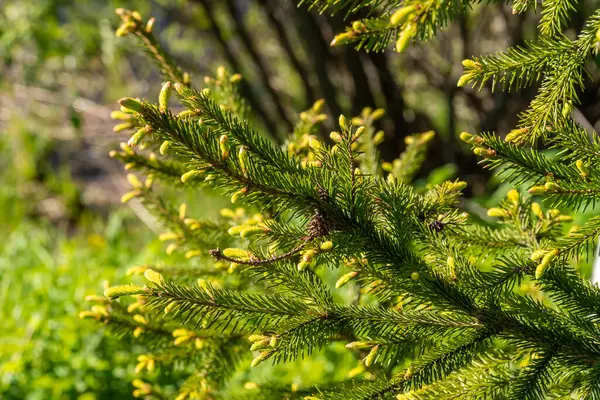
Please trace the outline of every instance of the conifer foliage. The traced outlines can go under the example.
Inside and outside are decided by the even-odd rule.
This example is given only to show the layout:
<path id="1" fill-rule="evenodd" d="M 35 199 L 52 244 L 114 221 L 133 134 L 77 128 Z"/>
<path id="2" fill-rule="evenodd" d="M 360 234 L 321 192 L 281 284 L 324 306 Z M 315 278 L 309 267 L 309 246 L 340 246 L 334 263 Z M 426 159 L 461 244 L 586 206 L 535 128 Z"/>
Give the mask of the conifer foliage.
<path id="1" fill-rule="evenodd" d="M 411 184 L 435 134 L 427 132 L 406 137 L 406 150 L 392 163 L 381 163 L 377 150 L 385 135 L 372 127 L 384 111 L 367 109 L 354 118 L 339 116 L 338 128 L 327 141 L 318 139 L 319 125 L 326 118 L 321 100 L 300 114 L 296 128 L 282 148 L 270 142 L 251 124 L 247 107 L 236 86 L 242 77 L 221 67 L 198 88 L 160 46 L 152 33 L 153 19 L 147 22 L 136 12 L 117 10 L 123 21 L 118 35 L 136 35 L 166 78 L 156 102 L 125 97 L 112 117 L 121 120 L 116 129 L 134 133 L 112 156 L 124 162 L 133 189 L 122 200 L 137 199 L 165 225 L 166 253 L 182 252 L 190 264 L 134 267 L 130 272 L 145 275 L 146 284 L 106 287 L 105 297 L 90 298 L 95 304 L 81 316 L 94 318 L 145 349 L 138 359 L 137 372 L 183 370 L 186 377 L 172 397 L 179 399 L 439 399 L 446 398 L 573 399 L 600 399 L 600 290 L 579 275 L 577 265 L 600 234 L 600 219 L 594 217 L 578 228 L 572 227 L 569 213 L 593 205 L 600 196 L 600 140 L 596 132 L 588 132 L 571 119 L 588 61 L 597 55 L 600 38 L 600 11 L 589 17 L 575 39 L 562 34 L 575 0 L 542 0 L 538 39 L 526 46 L 464 60 L 464 74 L 457 84 L 517 90 L 539 82 L 539 90 L 518 126 L 503 139 L 495 133 L 460 134 L 487 167 L 495 169 L 516 186 L 488 215 L 498 222 L 493 226 L 477 224 L 458 205 L 465 182 L 449 181 L 419 189 Z M 356 22 L 334 39 L 334 45 L 353 42 L 369 50 L 383 50 L 394 38 L 399 52 L 416 39 L 425 40 L 477 2 L 424 0 L 404 1 L 314 0 L 308 5 L 326 12 L 369 11 L 375 16 Z M 364 364 L 365 371 L 342 382 L 323 382 L 311 388 L 278 381 L 247 384 L 245 388 L 235 388 L 230 379 L 235 370 L 302 359 L 334 342 L 340 342 Z M 162 186 L 210 187 L 229 196 L 236 209 L 223 209 L 217 217 L 203 220 L 188 216 L 187 206 L 167 203 L 158 189 Z M 135 380 L 136 397 L 165 398 L 171 395 L 155 381 Z M 532 1 L 513 1 L 514 13 L 540 12 Z M 175 96 L 184 109 L 175 114 L 170 96 Z M 332 270 L 338 275 L 335 284 L 325 279 Z M 344 289 L 352 292 L 352 301 L 338 293 Z"/>

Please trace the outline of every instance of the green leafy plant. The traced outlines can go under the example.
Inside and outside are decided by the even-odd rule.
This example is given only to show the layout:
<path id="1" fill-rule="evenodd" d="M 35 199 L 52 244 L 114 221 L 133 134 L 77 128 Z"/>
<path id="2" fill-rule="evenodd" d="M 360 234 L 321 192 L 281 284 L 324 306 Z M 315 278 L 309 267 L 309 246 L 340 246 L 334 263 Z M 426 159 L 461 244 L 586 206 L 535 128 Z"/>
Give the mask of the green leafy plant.
<path id="1" fill-rule="evenodd" d="M 136 267 L 131 272 L 145 275 L 147 284 L 110 286 L 94 307 L 81 316 L 98 319 L 122 336 L 131 336 L 147 350 L 138 359 L 137 371 L 147 377 L 134 382 L 137 397 L 215 398 L 396 399 L 483 398 L 539 399 L 546 398 L 596 398 L 600 395 L 598 326 L 600 291 L 578 273 L 579 260 L 600 233 L 599 218 L 591 218 L 582 227 L 567 226 L 573 218 L 563 212 L 591 206 L 597 198 L 597 134 L 580 128 L 570 117 L 578 102 L 576 88 L 583 80 L 585 63 L 597 54 L 600 14 L 591 15 L 576 39 L 561 34 L 574 1 L 543 1 L 539 40 L 525 47 L 463 61 L 465 72 L 458 85 L 504 84 L 504 89 L 521 89 L 541 80 L 540 90 L 516 128 L 503 139 L 491 133 L 460 134 L 487 167 L 496 169 L 509 181 L 529 189 L 530 196 L 513 188 L 499 205 L 487 211 L 498 223 L 489 226 L 471 220 L 458 204 L 465 182 L 449 181 L 423 187 L 412 183 L 434 135 L 431 131 L 406 138 L 406 150 L 394 163 L 382 163 L 376 150 L 383 137 L 372 124 L 384 111 L 366 109 L 354 119 L 341 116 L 329 142 L 318 138 L 322 101 L 300 114 L 297 127 L 283 148 L 269 142 L 247 121 L 248 110 L 236 87 L 242 77 L 221 68 L 199 89 L 153 39 L 152 22 L 143 21 L 140 13 L 118 10 L 123 22 L 117 33 L 139 36 L 167 79 L 156 103 L 132 98 L 121 99 L 118 130 L 136 130 L 113 156 L 146 176 L 128 175 L 133 188 L 122 200 L 138 199 L 165 224 L 166 253 L 182 253 L 189 263 Z M 355 41 L 367 49 L 383 50 L 394 35 L 401 51 L 414 39 L 425 39 L 470 8 L 470 2 L 430 1 L 404 2 L 314 1 L 312 5 L 333 11 L 377 7 L 382 17 L 353 24 L 352 29 L 336 37 L 335 44 Z M 341 342 L 364 366 L 347 372 L 347 378 L 300 384 L 280 380 L 241 383 L 239 372 L 266 364 L 283 364 L 312 357 L 319 350 L 332 347 Z M 217 218 L 202 220 L 190 216 L 186 205 L 169 204 L 161 195 L 160 186 L 209 186 L 229 196 L 237 209 L 223 209 Z M 186 379 L 164 386 L 161 379 L 176 369 L 184 372 Z M 525 12 L 534 2 L 513 2 L 514 12 Z M 169 100 L 173 92 L 184 109 L 176 113 Z"/>

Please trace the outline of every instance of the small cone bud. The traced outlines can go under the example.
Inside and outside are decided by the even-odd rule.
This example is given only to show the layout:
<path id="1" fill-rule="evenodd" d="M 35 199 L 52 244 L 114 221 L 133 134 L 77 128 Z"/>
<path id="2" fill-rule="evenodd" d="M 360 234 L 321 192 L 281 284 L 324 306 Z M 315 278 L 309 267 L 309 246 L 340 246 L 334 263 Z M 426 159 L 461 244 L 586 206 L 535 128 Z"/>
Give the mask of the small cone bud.
<path id="1" fill-rule="evenodd" d="M 330 133 L 330 139 L 336 143 L 341 143 L 343 139 L 340 133 L 334 131 Z"/>
<path id="2" fill-rule="evenodd" d="M 130 122 L 126 122 L 115 125 L 113 128 L 113 132 L 117 133 L 129 129 L 133 128 L 133 124 Z"/>
<path id="3" fill-rule="evenodd" d="M 243 260 L 247 260 L 250 259 L 250 253 L 247 251 L 242 249 L 236 248 L 227 248 L 223 250 L 223 255 L 230 258 L 235 258 Z"/>
<path id="4" fill-rule="evenodd" d="M 270 353 L 268 352 L 262 352 L 257 357 L 253 359 L 251 363 L 251 367 L 256 367 L 269 357 Z"/>
<path id="5" fill-rule="evenodd" d="M 467 83 L 468 85 L 469 81 L 475 76 L 471 73 L 469 72 L 464 74 L 459 78 L 459 79 L 457 83 L 457 87 L 464 87 Z"/>
<path id="6" fill-rule="evenodd" d="M 401 53 L 407 48 L 416 32 L 415 26 L 408 24 L 398 35 L 395 47 L 396 52 Z"/>
<path id="7" fill-rule="evenodd" d="M 129 146 L 133 147 L 138 145 L 149 132 L 149 128 L 147 127 L 142 127 L 135 133 L 131 136 L 127 143 Z"/>
<path id="8" fill-rule="evenodd" d="M 346 117 L 344 115 L 340 115 L 338 121 L 340 128 L 345 131 L 346 130 L 348 129 L 348 125 Z"/>
<path id="9" fill-rule="evenodd" d="M 400 8 L 393 13 L 390 19 L 390 25 L 393 26 L 397 26 L 404 22 L 413 11 L 415 11 L 415 7 L 413 6 L 406 6 Z"/>
<path id="10" fill-rule="evenodd" d="M 507 193 L 507 197 L 510 202 L 514 204 L 518 204 L 519 200 L 519 193 L 516 189 L 512 189 Z"/>
<path id="11" fill-rule="evenodd" d="M 131 98 L 123 98 L 118 101 L 119 104 L 129 110 L 131 110 L 137 112 L 142 112 L 143 110 L 143 104 L 138 100 Z"/>
<path id="12" fill-rule="evenodd" d="M 367 367 L 371 366 L 376 359 L 378 354 L 379 346 L 379 345 L 375 346 L 374 346 L 366 357 L 365 356 L 364 362 Z"/>
<path id="13" fill-rule="evenodd" d="M 145 27 L 145 31 L 148 33 L 152 33 L 154 24 L 155 22 L 155 18 L 153 17 L 149 19 Z"/>
<path id="14" fill-rule="evenodd" d="M 336 281 L 335 288 L 338 289 L 342 287 L 348 282 L 354 278 L 358 275 L 358 271 L 352 271 L 352 272 L 345 274 Z"/>
<path id="15" fill-rule="evenodd" d="M 351 342 L 345 345 L 346 348 L 351 349 L 359 349 L 368 348 L 372 347 L 372 344 L 368 342 L 358 341 L 354 341 L 356 342 Z"/>
<path id="16" fill-rule="evenodd" d="M 555 250 L 550 251 L 543 257 L 542 261 L 536 268 L 535 275 L 536 279 L 540 279 L 545 273 L 551 262 L 559 255 L 559 251 L 557 249 L 553 249 Z"/>
<path id="17" fill-rule="evenodd" d="M 197 177 L 201 175 L 202 175 L 203 171 L 199 170 L 192 170 L 185 173 L 181 176 L 181 181 L 184 183 Z"/>
<path id="18" fill-rule="evenodd" d="M 224 161 L 225 160 L 229 157 L 230 147 L 229 139 L 227 135 L 222 135 L 219 140 L 219 145 L 221 153 L 221 157 Z"/>
<path id="19" fill-rule="evenodd" d="M 104 295 L 111 300 L 123 296 L 133 295 L 144 294 L 145 292 L 144 288 L 131 284 L 126 285 L 121 285 L 113 286 L 108 288 L 104 291 Z"/>
<path id="20" fill-rule="evenodd" d="M 469 59 L 466 59 L 462 61 L 462 65 L 466 68 L 473 69 L 478 69 L 481 67 L 480 64 L 474 61 Z"/>
<path id="21" fill-rule="evenodd" d="M 320 250 L 325 252 L 331 250 L 333 247 L 333 242 L 331 241 L 325 241 L 327 242 L 323 242 L 320 246 Z"/>
<path id="22" fill-rule="evenodd" d="M 159 94 L 159 109 L 161 112 L 165 112 L 168 108 L 168 104 L 171 94 L 171 90 L 172 86 L 171 82 L 167 81 L 162 86 L 161 90 Z"/>
<path id="23" fill-rule="evenodd" d="M 589 170 L 582 160 L 578 159 L 577 161 L 576 159 L 576 166 L 578 170 L 582 177 L 584 177 L 584 178 L 589 176 Z"/>
<path id="24" fill-rule="evenodd" d="M 487 213 L 488 216 L 493 217 L 497 217 L 501 218 L 510 216 L 510 213 L 506 210 L 499 208 L 490 208 Z"/>
<path id="25" fill-rule="evenodd" d="M 540 195 L 546 193 L 546 189 L 545 186 L 534 186 L 529 189 L 528 192 L 529 193 L 533 195 Z"/>
<path id="26" fill-rule="evenodd" d="M 240 165 L 240 167 L 244 176 L 247 176 L 249 161 L 248 151 L 246 146 L 241 146 L 238 152 L 238 157 Z"/>
<path id="27" fill-rule="evenodd" d="M 248 340 L 253 343 L 266 340 L 267 338 L 268 340 L 268 336 L 260 335 L 253 334 L 248 337 Z"/>
<path id="28" fill-rule="evenodd" d="M 121 198 L 121 203 L 125 204 L 134 198 L 142 194 L 140 190 L 135 190 L 124 194 Z"/>
<path id="29" fill-rule="evenodd" d="M 544 214 L 541 207 L 539 203 L 535 202 L 531 205 L 532 212 L 540 219 L 544 219 Z"/>
<path id="30" fill-rule="evenodd" d="M 151 269 L 147 269 L 144 273 L 145 278 L 157 285 L 161 286 L 164 284 L 164 280 L 163 276 L 159 273 Z"/>
<path id="31" fill-rule="evenodd" d="M 348 32 L 344 32 L 339 34 L 335 36 L 333 40 L 331 41 L 330 46 L 335 46 L 345 44 L 350 42 L 351 38 L 350 34 Z"/>
<path id="32" fill-rule="evenodd" d="M 468 143 L 471 143 L 474 139 L 474 135 L 471 134 L 467 132 L 462 132 L 460 135 L 460 139 Z"/>

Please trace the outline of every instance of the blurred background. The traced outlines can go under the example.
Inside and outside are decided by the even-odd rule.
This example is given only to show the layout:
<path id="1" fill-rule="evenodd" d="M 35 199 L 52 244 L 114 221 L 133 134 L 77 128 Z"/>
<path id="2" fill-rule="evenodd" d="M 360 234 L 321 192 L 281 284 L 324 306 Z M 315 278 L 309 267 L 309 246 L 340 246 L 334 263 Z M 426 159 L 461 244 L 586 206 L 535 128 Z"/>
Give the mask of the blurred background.
<path id="1" fill-rule="evenodd" d="M 78 399 L 131 398 L 132 346 L 104 336 L 95 324 L 76 318 L 87 294 L 101 293 L 104 281 L 124 282 L 126 268 L 164 258 L 162 246 L 155 238 L 156 225 L 135 202 L 120 207 L 119 198 L 128 188 L 121 165 L 107 156 L 124 138 L 113 132 L 109 115 L 119 98 L 129 96 L 156 99 L 161 81 L 157 70 L 140 52 L 132 38 L 115 38 L 114 31 L 120 22 L 113 9 L 120 7 L 139 10 L 145 18 L 156 16 L 155 33 L 198 85 L 221 64 L 243 75 L 242 91 L 253 110 L 252 118 L 267 136 L 280 143 L 292 129 L 299 113 L 323 97 L 330 118 L 322 133 L 332 130 L 339 114 L 356 115 L 365 107 L 386 108 L 387 114 L 379 123 L 387 137 L 380 149 L 385 160 L 392 160 L 403 149 L 405 135 L 432 129 L 439 133 L 421 177 L 421 183 L 459 177 L 469 182 L 469 211 L 478 213 L 505 193 L 458 140 L 460 131 L 494 131 L 503 135 L 515 126 L 518 112 L 526 108 L 537 88 L 515 93 L 455 87 L 462 70 L 460 61 L 473 55 L 498 51 L 536 38 L 536 15 L 515 16 L 507 5 L 479 5 L 429 43 L 411 48 L 403 54 L 358 52 L 350 47 L 329 47 L 331 41 L 345 26 L 341 16 L 320 15 L 289 0 L 156 0 L 146 1 L 56 0 L 3 0 L 0 5 L 0 249 L 0 399 Z M 587 128 L 597 127 L 600 116 L 597 101 L 600 79 L 589 79 L 573 117 Z M 597 1 L 581 1 L 567 34 L 574 36 L 587 16 L 597 7 Z M 192 197 L 208 213 L 226 204 L 217 195 L 206 193 Z M 313 364 L 312 375 L 328 369 L 326 364 Z M 192 198 L 189 193 L 172 193 L 173 196 Z M 597 68 L 590 68 L 591 78 L 597 78 Z M 349 15 L 350 21 L 364 15 Z"/>

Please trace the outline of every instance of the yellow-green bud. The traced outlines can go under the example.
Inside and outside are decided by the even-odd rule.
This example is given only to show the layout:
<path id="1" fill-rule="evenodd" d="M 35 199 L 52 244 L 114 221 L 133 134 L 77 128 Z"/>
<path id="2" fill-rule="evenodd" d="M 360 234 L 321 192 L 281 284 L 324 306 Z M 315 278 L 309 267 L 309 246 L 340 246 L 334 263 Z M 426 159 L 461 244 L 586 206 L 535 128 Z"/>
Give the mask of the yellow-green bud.
<path id="1" fill-rule="evenodd" d="M 176 82 L 173 86 L 179 95 L 182 96 L 184 95 L 186 88 L 186 86 L 178 82 Z"/>
<path id="2" fill-rule="evenodd" d="M 354 134 L 353 139 L 357 139 L 363 134 L 365 130 L 365 126 L 359 126 L 356 130 Z"/>
<path id="3" fill-rule="evenodd" d="M 266 352 L 261 352 L 257 357 L 253 359 L 251 363 L 251 367 L 256 367 L 269 357 L 270 353 L 271 352 L 264 351 Z"/>
<path id="4" fill-rule="evenodd" d="M 411 273 L 411 279 L 415 281 L 419 280 L 420 276 L 419 272 L 415 271 Z"/>
<path id="5" fill-rule="evenodd" d="M 161 112 L 165 112 L 168 108 L 168 104 L 171 93 L 171 90 L 172 86 L 171 82 L 167 81 L 162 86 L 161 90 L 159 94 L 159 109 Z"/>
<path id="6" fill-rule="evenodd" d="M 379 349 L 379 345 L 375 346 L 374 346 L 366 357 L 365 356 L 364 362 L 365 366 L 369 367 L 370 366 L 371 366 L 376 359 L 377 358 L 377 354 Z"/>
<path id="7" fill-rule="evenodd" d="M 533 195 L 540 195 L 546 193 L 547 190 L 546 190 L 545 186 L 534 186 L 529 189 L 528 192 L 529 193 Z"/>
<path id="8" fill-rule="evenodd" d="M 406 6 L 400 8 L 393 13 L 390 19 L 390 25 L 392 26 L 396 26 L 400 24 L 415 10 L 415 6 Z"/>
<path id="9" fill-rule="evenodd" d="M 110 115 L 111 119 L 120 120 L 129 120 L 133 119 L 133 115 L 130 114 L 122 111 L 112 111 Z"/>
<path id="10" fill-rule="evenodd" d="M 181 179 L 182 182 L 184 183 L 201 175 L 202 175 L 203 171 L 199 170 L 192 170 L 182 174 Z"/>
<path id="11" fill-rule="evenodd" d="M 381 118 L 385 115 L 385 109 L 381 108 L 374 110 L 370 115 L 371 120 L 376 121 L 374 120 L 378 120 Z"/>
<path id="12" fill-rule="evenodd" d="M 588 167 L 584 164 L 583 160 L 579 159 L 577 159 L 575 164 L 582 177 L 584 177 L 584 178 L 589 176 L 589 171 Z"/>
<path id="13" fill-rule="evenodd" d="M 464 181 L 457 181 L 452 184 L 451 190 L 454 191 L 461 191 L 467 187 L 467 183 Z"/>
<path id="14" fill-rule="evenodd" d="M 130 122 L 126 122 L 115 125 L 113 128 L 113 132 L 117 133 L 128 129 L 133 128 L 133 124 Z"/>
<path id="15" fill-rule="evenodd" d="M 248 340 L 252 343 L 263 341 L 269 338 L 268 336 L 253 334 L 248 337 Z"/>
<path id="16" fill-rule="evenodd" d="M 127 177 L 128 182 L 135 188 L 138 189 L 143 187 L 143 185 L 139 180 L 136 175 L 132 174 L 128 174 Z"/>
<path id="17" fill-rule="evenodd" d="M 482 66 L 479 63 L 469 59 L 466 59 L 462 61 L 462 65 L 466 68 L 473 69 L 478 69 Z"/>
<path id="18" fill-rule="evenodd" d="M 137 112 L 142 112 L 143 110 L 143 105 L 140 101 L 133 98 L 123 98 L 118 101 L 119 104 L 129 110 L 130 110 Z"/>
<path id="19" fill-rule="evenodd" d="M 307 263 L 308 263 L 312 262 L 313 258 L 316 253 L 317 252 L 313 249 L 311 249 L 306 251 L 305 251 L 302 256 L 302 260 Z"/>
<path id="20" fill-rule="evenodd" d="M 245 187 L 232 194 L 231 201 L 234 205 L 237 202 L 240 197 L 247 193 L 248 189 Z"/>
<path id="21" fill-rule="evenodd" d="M 450 256 L 447 259 L 447 264 L 451 272 L 455 270 L 455 261 L 454 257 Z"/>
<path id="22" fill-rule="evenodd" d="M 372 347 L 372 344 L 368 342 L 360 341 L 354 341 L 356 342 L 351 342 L 345 345 L 346 348 L 351 349 L 359 349 L 368 348 Z"/>
<path id="23" fill-rule="evenodd" d="M 356 31 L 361 31 L 366 30 L 367 27 L 366 26 L 363 22 L 359 21 L 356 21 L 352 22 L 352 28 Z"/>
<path id="24" fill-rule="evenodd" d="M 319 140 L 318 140 L 314 138 L 310 138 L 309 141 L 309 147 L 315 151 L 319 151 L 323 149 L 323 147 Z"/>
<path id="25" fill-rule="evenodd" d="M 119 285 L 110 287 L 104 290 L 104 294 L 107 298 L 111 299 L 115 299 L 122 296 L 135 295 L 141 294 L 145 293 L 145 289 L 137 285 L 131 284 L 125 285 Z"/>
<path id="26" fill-rule="evenodd" d="M 535 275 L 536 279 L 540 279 L 545 273 L 545 272 L 552 261 L 559 255 L 559 251 L 558 249 L 554 249 L 554 250 L 549 251 L 543 258 L 541 262 L 536 268 Z"/>
<path id="27" fill-rule="evenodd" d="M 202 250 L 198 249 L 194 249 L 196 250 L 188 250 L 184 255 L 186 259 L 190 259 L 196 257 L 198 257 L 202 255 Z"/>
<path id="28" fill-rule="evenodd" d="M 338 122 L 341 129 L 345 131 L 348 129 L 348 125 L 346 117 L 343 114 L 339 116 Z"/>
<path id="29" fill-rule="evenodd" d="M 333 247 L 333 242 L 331 241 L 324 241 L 320 246 L 320 250 L 325 252 L 331 250 Z"/>
<path id="30" fill-rule="evenodd" d="M 464 87 L 474 76 L 475 75 L 471 72 L 466 72 L 460 77 L 457 83 L 457 87 Z"/>
<path id="31" fill-rule="evenodd" d="M 493 207 L 495 208 L 490 208 L 487 213 L 488 216 L 493 217 L 506 217 L 510 216 L 510 213 L 506 210 L 499 208 Z"/>
<path id="32" fill-rule="evenodd" d="M 478 147 L 473 150 L 473 152 L 474 154 L 480 156 L 485 157 L 488 153 L 487 149 L 479 147 Z"/>
<path id="33" fill-rule="evenodd" d="M 330 133 L 330 139 L 336 143 L 341 143 L 343 139 L 340 133 L 334 131 Z"/>
<path id="34" fill-rule="evenodd" d="M 514 143 L 518 143 L 522 142 L 523 138 L 523 137 L 529 130 L 529 128 L 525 127 L 524 128 L 520 128 L 511 130 L 506 136 L 505 138 L 505 142 Z"/>
<path id="35" fill-rule="evenodd" d="M 145 27 L 145 31 L 148 33 L 152 33 L 154 24 L 155 22 L 155 18 L 153 17 L 151 17 L 148 21 Z"/>
<path id="36" fill-rule="evenodd" d="M 460 137 L 460 139 L 468 143 L 471 143 L 474 139 L 475 136 L 467 132 L 462 132 L 459 137 Z"/>
<path id="37" fill-rule="evenodd" d="M 351 38 L 350 34 L 348 32 L 344 32 L 339 34 L 335 36 L 333 40 L 331 41 L 330 46 L 335 46 L 345 44 L 349 42 L 350 42 Z"/>
<path id="38" fill-rule="evenodd" d="M 240 165 L 240 167 L 244 176 L 247 176 L 247 171 L 249 160 L 248 151 L 246 146 L 241 146 L 239 149 L 238 153 L 238 157 Z"/>
<path id="39" fill-rule="evenodd" d="M 533 202 L 531 206 L 532 212 L 540 219 L 544 219 L 544 214 L 542 209 L 539 203 L 535 202 Z"/>
<path id="40" fill-rule="evenodd" d="M 358 275 L 358 271 L 352 271 L 342 276 L 336 281 L 335 288 L 340 288 L 344 286 L 345 284 Z"/>
<path id="41" fill-rule="evenodd" d="M 198 279 L 197 282 L 198 286 L 206 293 L 209 295 L 211 295 L 211 288 L 209 282 L 204 279 Z"/>
<path id="42" fill-rule="evenodd" d="M 399 34 L 396 42 L 395 49 L 397 53 L 403 52 L 407 48 L 416 32 L 416 28 L 413 24 L 408 24 Z"/>
<path id="43" fill-rule="evenodd" d="M 241 249 L 237 248 L 227 248 L 223 250 L 223 255 L 230 258 L 234 258 L 242 260 L 249 260 L 251 255 L 251 253 L 246 250 Z"/>
<path id="44" fill-rule="evenodd" d="M 261 234 L 265 233 L 265 229 L 262 228 L 257 226 L 245 226 L 240 232 L 240 236 L 243 238 L 248 238 L 254 235 Z"/>
<path id="45" fill-rule="evenodd" d="M 530 257 L 531 261 L 537 261 L 544 257 L 548 252 L 548 250 L 546 249 L 539 249 L 531 253 L 531 256 Z"/>
<path id="46" fill-rule="evenodd" d="M 262 341 L 254 342 L 250 348 L 251 352 L 252 351 L 262 350 L 268 347 L 269 347 L 269 340 L 268 338 Z"/>
<path id="47" fill-rule="evenodd" d="M 162 241 L 166 241 L 175 240 L 179 239 L 179 235 L 173 232 L 167 232 L 159 235 L 159 240 Z"/>
<path id="48" fill-rule="evenodd" d="M 384 131 L 378 131 L 373 137 L 373 143 L 374 145 L 378 145 L 382 143 L 383 142 L 385 138 L 385 134 Z"/>
<path id="49" fill-rule="evenodd" d="M 228 229 L 228 233 L 232 236 L 236 236 L 240 234 L 243 229 L 247 227 L 247 225 L 236 225 L 238 226 L 234 226 Z M 227 210 L 229 209 L 225 209 L 223 210 Z"/>
<path id="50" fill-rule="evenodd" d="M 161 145 L 159 149 L 159 151 L 161 155 L 165 155 L 167 152 L 172 143 L 171 141 L 164 141 Z"/>
<path id="51" fill-rule="evenodd" d="M 555 220 L 558 222 L 572 222 L 573 220 L 574 219 L 570 216 L 564 215 L 558 215 Z"/>
<path id="52" fill-rule="evenodd" d="M 221 153 L 221 157 L 224 161 L 225 160 L 229 157 L 230 147 L 229 139 L 227 135 L 222 135 L 219 140 L 219 145 Z"/>
<path id="53" fill-rule="evenodd" d="M 304 261 L 300 261 L 297 265 L 298 272 L 299 271 L 304 271 L 307 267 L 308 269 L 309 263 Z"/>
<path id="54" fill-rule="evenodd" d="M 559 185 L 554 182 L 546 182 L 544 186 L 547 192 L 548 191 L 558 191 L 561 189 Z"/>
<path id="55" fill-rule="evenodd" d="M 131 136 L 127 143 L 129 146 L 133 147 L 139 144 L 144 137 L 149 133 L 150 129 L 148 126 L 140 128 L 136 133 L 135 133 Z"/>
<path id="56" fill-rule="evenodd" d="M 508 200 L 514 204 L 518 204 L 519 200 L 519 192 L 515 189 L 511 189 L 507 194 L 507 196 Z"/>
<path id="57" fill-rule="evenodd" d="M 144 270 L 144 274 L 145 278 L 154 283 L 157 285 L 161 286 L 164 284 L 164 280 L 163 276 L 159 273 L 151 269 Z"/>
<path id="58" fill-rule="evenodd" d="M 121 202 L 124 204 L 128 202 L 134 198 L 142 194 L 143 193 L 139 190 L 135 190 L 124 194 L 121 198 Z"/>

